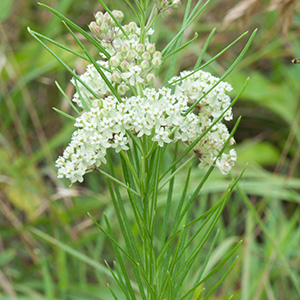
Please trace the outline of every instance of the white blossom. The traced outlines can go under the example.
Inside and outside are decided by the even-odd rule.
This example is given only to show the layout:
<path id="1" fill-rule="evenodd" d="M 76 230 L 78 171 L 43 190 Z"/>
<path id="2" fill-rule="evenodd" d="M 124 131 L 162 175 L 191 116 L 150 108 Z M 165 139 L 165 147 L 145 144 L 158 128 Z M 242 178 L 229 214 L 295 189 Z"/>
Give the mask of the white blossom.
<path id="1" fill-rule="evenodd" d="M 149 135 L 149 141 L 162 148 L 166 144 L 181 141 L 187 145 L 191 144 L 201 135 L 205 134 L 195 146 L 193 150 L 200 161 L 199 167 L 209 167 L 213 165 L 220 169 L 222 174 L 228 174 L 237 159 L 235 150 L 231 149 L 228 155 L 224 153 L 218 158 L 220 152 L 230 137 L 227 127 L 222 121 L 232 119 L 232 112 L 230 106 L 230 97 L 226 94 L 233 89 L 228 83 L 222 81 L 205 71 L 184 71 L 169 80 L 169 86 L 158 89 L 146 87 L 147 79 L 154 66 L 150 64 L 148 70 L 141 68 L 141 62 L 155 60 L 155 66 L 160 66 L 161 54 L 154 45 L 149 42 L 149 36 L 154 33 L 152 29 L 147 31 L 143 45 L 140 40 L 141 29 L 133 22 L 123 26 L 126 36 L 114 22 L 108 14 L 96 13 L 96 22 L 90 24 L 91 30 L 100 37 L 100 42 L 111 56 L 109 61 L 99 60 L 97 63 L 108 80 L 117 86 L 117 90 L 121 92 L 121 101 L 115 97 L 93 64 L 88 65 L 85 73 L 79 76 L 80 80 L 72 80 L 76 90 L 72 100 L 84 110 L 74 123 L 76 130 L 73 134 L 70 143 L 56 162 L 59 178 L 69 178 L 72 184 L 77 181 L 82 182 L 85 173 L 106 163 L 106 155 L 107 149 L 112 148 L 117 152 L 126 151 L 130 148 L 132 134 L 138 138 Z M 127 83 L 140 94 L 132 96 L 129 95 Z M 121 12 L 113 12 L 121 22 L 123 16 Z M 227 108 L 225 115 L 216 123 L 217 118 L 221 116 Z M 169 1 L 168 5 L 175 4 L 181 1 Z M 232 137 L 229 144 L 235 143 Z M 206 132 L 211 125 L 210 131 Z"/>

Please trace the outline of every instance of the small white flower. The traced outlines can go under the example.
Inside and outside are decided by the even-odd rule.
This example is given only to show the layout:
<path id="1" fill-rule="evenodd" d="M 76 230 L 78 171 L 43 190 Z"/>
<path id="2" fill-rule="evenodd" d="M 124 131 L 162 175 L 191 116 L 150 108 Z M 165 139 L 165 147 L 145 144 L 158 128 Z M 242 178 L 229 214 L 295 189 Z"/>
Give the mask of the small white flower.
<path id="1" fill-rule="evenodd" d="M 128 145 L 127 147 L 128 141 L 128 140 L 126 136 L 122 133 L 118 134 L 120 135 L 115 135 L 114 138 L 114 143 L 112 145 L 113 149 L 114 147 L 117 153 L 121 151 L 121 150 L 125 150 L 125 151 L 129 149 Z"/>
<path id="2" fill-rule="evenodd" d="M 165 128 L 164 127 L 160 127 L 160 128 L 155 130 L 155 134 L 152 139 L 152 141 L 157 141 L 159 146 L 162 147 L 164 143 L 170 143 L 172 141 L 169 137 L 170 132 Z"/>
<path id="3" fill-rule="evenodd" d="M 229 155 L 223 153 L 221 157 L 217 160 L 216 165 L 220 170 L 223 175 L 227 175 L 232 168 L 237 158 L 237 155 L 235 150 L 233 149 L 231 149 L 229 153 Z"/>
<path id="4" fill-rule="evenodd" d="M 128 80 L 129 84 L 133 85 L 131 86 L 135 86 L 139 83 L 142 83 L 143 81 L 143 80 L 140 75 L 141 73 L 141 68 L 138 66 L 134 66 L 127 72 L 125 72 L 121 75 L 123 79 Z"/>

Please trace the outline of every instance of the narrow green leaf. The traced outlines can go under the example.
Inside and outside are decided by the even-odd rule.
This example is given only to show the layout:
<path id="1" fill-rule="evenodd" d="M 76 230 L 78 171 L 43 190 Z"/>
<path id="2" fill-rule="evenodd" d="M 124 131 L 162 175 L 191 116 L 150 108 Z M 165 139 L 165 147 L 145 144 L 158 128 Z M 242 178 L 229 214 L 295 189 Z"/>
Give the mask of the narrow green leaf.
<path id="1" fill-rule="evenodd" d="M 189 46 L 189 45 L 195 41 L 198 37 L 198 33 L 196 31 L 195 34 L 193 38 L 194 39 L 192 39 L 180 47 L 176 48 L 175 50 L 168 54 L 164 57 L 163 56 L 163 60 L 165 60 L 169 57 L 175 54 Z"/>
<path id="2" fill-rule="evenodd" d="M 75 86 L 76 91 L 78 94 L 79 98 L 81 101 L 82 106 L 88 111 L 89 111 L 89 109 L 92 105 L 92 103 L 88 96 L 85 94 L 83 95 L 81 90 L 80 89 L 76 78 L 73 78 Z M 87 101 L 85 100 L 86 98 L 87 100 Z M 88 104 L 87 102 L 88 100 Z M 74 72 L 75 74 L 75 71 Z"/>
<path id="3" fill-rule="evenodd" d="M 110 291 L 112 295 L 115 300 L 118 300 L 118 298 L 108 283 L 107 286 Z"/>
<path id="4" fill-rule="evenodd" d="M 76 121 L 76 118 L 58 109 L 54 107 L 52 107 L 52 109 L 65 117 L 66 117 L 74 121 Z"/>
<path id="5" fill-rule="evenodd" d="M 200 281 L 206 267 L 209 261 L 211 255 L 216 243 L 219 233 L 219 228 L 216 233 L 212 243 L 206 256 L 205 255 L 205 260 L 201 267 L 201 268 L 197 277 L 195 281 L 194 286 Z M 185 300 L 191 300 L 193 294 L 191 292 L 191 295 Z"/>
<path id="6" fill-rule="evenodd" d="M 129 160 L 129 159 L 124 151 L 122 151 L 124 150 L 120 151 L 120 153 L 128 166 L 135 180 L 136 186 L 140 186 L 140 181 L 135 170 L 133 166 Z"/>
<path id="7" fill-rule="evenodd" d="M 140 15 L 143 15 L 145 11 L 141 5 L 139 0 L 134 0 L 134 1 L 140 12 Z"/>
<path id="8" fill-rule="evenodd" d="M 57 87 L 66 100 L 67 100 L 70 105 L 75 111 L 78 115 L 81 115 L 79 111 L 69 98 L 63 90 L 57 81 L 55 81 L 55 83 Z"/>
<path id="9" fill-rule="evenodd" d="M 137 266 L 135 261 L 133 257 L 128 254 L 115 240 L 110 234 L 106 232 L 98 222 L 93 218 L 89 212 L 87 212 L 87 214 L 91 219 L 94 223 L 100 230 L 111 242 L 113 244 L 119 249 L 121 250 L 121 251 L 133 265 Z"/>
<path id="10" fill-rule="evenodd" d="M 63 243 L 43 232 L 38 229 L 32 227 L 28 229 L 30 230 L 29 231 L 38 236 L 49 243 L 54 245 L 62 249 L 67 253 L 71 255 L 80 261 L 81 261 L 91 266 L 102 273 L 111 277 L 110 272 L 102 265 L 97 261 L 83 254 L 69 246 Z"/>
<path id="11" fill-rule="evenodd" d="M 130 2 L 129 0 L 124 0 L 130 8 L 131 8 L 139 22 L 140 24 L 141 21 L 140 16 L 137 11 L 134 7 Z"/>
<path id="12" fill-rule="evenodd" d="M 174 293 L 178 294 L 181 288 L 182 283 L 188 274 L 190 270 L 196 259 L 211 233 L 215 226 L 221 214 L 223 207 L 220 207 L 216 212 L 214 215 L 210 215 L 201 225 L 198 230 L 199 232 L 200 230 L 203 235 L 202 237 L 197 244 L 197 247 L 190 253 L 189 254 L 188 259 L 186 259 L 183 263 L 181 267 L 174 276 L 174 278 L 178 280 L 176 280 L 177 284 L 174 288 Z M 183 251 L 180 256 L 184 253 Z M 206 226 L 207 228 L 204 227 Z"/>
<path id="13" fill-rule="evenodd" d="M 132 188 L 129 187 L 125 184 L 113 176 L 109 174 L 101 169 L 98 169 L 99 172 L 108 178 L 117 183 L 121 186 L 127 190 L 130 190 L 130 192 L 140 197 L 140 194 L 132 189 Z"/>
<path id="14" fill-rule="evenodd" d="M 166 77 L 164 83 L 165 86 L 166 84 L 172 76 L 174 72 L 175 67 L 177 58 L 177 49 L 179 49 L 183 39 L 184 31 L 182 31 L 182 32 L 178 37 L 175 48 L 177 48 L 172 52 L 175 52 L 169 65 Z M 186 21 L 188 18 L 189 11 L 191 6 L 191 0 L 189 0 L 186 6 L 185 12 L 181 28 L 183 28 L 185 25 Z M 164 64 L 165 60 L 163 60 L 162 65 Z M 168 54 L 170 52 L 169 50 Z"/>
<path id="15" fill-rule="evenodd" d="M 231 272 L 235 266 L 239 258 L 239 256 L 237 256 L 235 260 L 233 262 L 228 270 L 223 277 L 219 281 L 206 296 L 203 300 L 205 300 L 209 299 L 209 298 L 216 289 L 221 285 Z"/>
<path id="16" fill-rule="evenodd" d="M 162 182 L 159 188 L 160 191 L 169 181 L 175 177 L 175 175 L 179 173 L 180 171 L 181 170 L 194 160 L 196 158 L 193 156 L 190 158 L 181 165 L 173 172 L 172 173 L 163 183 Z"/>
<path id="17" fill-rule="evenodd" d="M 155 213 L 157 205 L 158 194 L 159 190 L 159 175 L 162 157 L 162 148 L 159 147 L 158 150 L 158 154 L 156 159 L 154 162 L 154 171 L 155 169 L 154 176 L 151 178 L 155 179 L 153 181 L 154 190 L 152 196 L 152 200 L 151 207 L 150 211 L 154 213 L 152 214 L 150 214 L 151 225 L 152 233 L 153 235 L 154 223 Z"/>
<path id="18" fill-rule="evenodd" d="M 216 83 L 216 84 L 213 85 L 213 87 L 192 105 L 191 106 L 184 114 L 185 115 L 187 115 L 193 108 L 197 106 L 200 101 L 208 94 L 223 80 L 231 73 L 236 66 L 246 53 L 252 42 L 252 41 L 254 38 L 257 31 L 257 30 L 258 29 L 254 30 L 247 43 L 240 54 L 232 64 L 227 70 Z"/>
<path id="19" fill-rule="evenodd" d="M 39 33 L 35 31 L 30 31 L 32 32 L 37 36 L 38 36 L 53 44 L 62 49 L 73 54 L 78 57 L 82 58 L 82 59 L 87 61 L 90 62 L 85 56 L 67 47 L 60 43 L 59 43 L 52 39 L 47 37 L 46 36 Z"/>
<path id="20" fill-rule="evenodd" d="M 114 207 L 125 242 L 128 250 L 131 256 L 134 256 L 136 260 L 138 265 L 141 266 L 140 270 L 145 271 L 141 268 L 143 268 L 143 264 L 141 259 L 140 254 L 137 249 L 137 247 L 128 219 L 123 203 L 123 201 L 119 191 L 118 185 L 114 182 L 112 182 L 114 188 L 114 192 L 111 186 L 109 181 L 107 180 L 108 185 Z M 143 299 L 147 299 L 146 298 L 143 285 L 141 284 L 141 280 L 140 275 L 145 279 L 144 272 L 138 272 L 134 267 L 134 273 L 138 283 L 139 289 Z M 115 178 L 115 174 L 110 152 L 108 152 L 107 157 L 108 163 L 110 170 L 111 175 Z M 147 283 L 147 277 L 146 279 L 146 285 Z M 115 195 L 114 193 L 115 190 Z"/>
<path id="21" fill-rule="evenodd" d="M 126 292 L 126 291 L 123 287 L 121 283 L 118 279 L 114 272 L 111 268 L 107 261 L 105 259 L 104 261 L 105 265 L 106 265 L 114 279 L 123 292 L 123 293 L 125 296 L 127 300 L 130 300 L 131 299 Z M 134 293 L 133 296 L 134 298 L 132 299 L 137 299 L 134 297 Z"/>
<path id="22" fill-rule="evenodd" d="M 38 2 L 38 4 L 50 11 L 55 15 L 60 18 L 60 19 L 74 28 L 80 33 L 87 39 L 101 52 L 109 59 L 111 57 L 109 53 L 106 51 L 104 47 L 102 47 L 100 43 L 95 39 L 87 33 L 77 25 L 73 22 L 57 11 L 49 6 L 42 3 Z"/>
<path id="23" fill-rule="evenodd" d="M 209 44 L 216 30 L 216 28 L 213 28 L 203 47 L 200 54 L 194 67 L 194 71 L 195 70 L 199 68 L 204 56 L 204 54 L 205 54 Z"/>
<path id="24" fill-rule="evenodd" d="M 207 276 L 201 280 L 201 283 L 205 282 L 208 279 L 220 269 L 233 255 L 240 247 L 243 241 L 244 240 L 241 240 L 224 258 L 220 263 L 211 270 Z"/>
<path id="25" fill-rule="evenodd" d="M 94 92 L 94 91 L 89 88 L 78 76 L 75 72 L 73 72 L 69 66 L 52 51 L 48 46 L 44 43 L 33 33 L 29 27 L 27 27 L 28 32 L 48 51 L 51 55 L 55 57 L 57 61 L 65 67 L 72 75 L 75 78 L 96 98 L 98 98 L 98 97 Z"/>
<path id="26" fill-rule="evenodd" d="M 167 235 L 167 230 L 168 226 L 169 216 L 171 208 L 173 191 L 174 183 L 174 175 L 170 180 L 168 191 L 167 201 L 166 203 L 165 214 L 164 214 L 162 230 L 160 240 L 161 238 L 161 247 L 163 247 L 164 242 L 165 244 L 165 239 Z M 178 152 L 178 142 L 176 142 L 174 151 L 173 160 L 174 161 L 176 160 Z M 172 173 L 176 172 L 175 171 L 175 165 L 172 170 Z M 163 185 L 162 184 L 159 188 L 159 190 L 161 189 Z"/>
<path id="27" fill-rule="evenodd" d="M 103 71 L 101 69 L 99 65 L 94 59 L 89 52 L 76 36 L 70 28 L 65 22 L 63 22 L 66 27 L 73 37 L 78 44 L 82 49 L 87 57 L 88 57 L 90 61 L 94 66 L 102 78 L 113 94 L 121 104 L 122 100 L 120 96 L 112 85 L 111 83 L 105 75 Z"/>
<path id="28" fill-rule="evenodd" d="M 201 3 L 203 1 L 200 1 L 198 2 L 190 16 L 180 30 L 176 35 L 165 47 L 162 51 L 161 50 L 163 56 L 171 51 L 172 48 L 184 32 L 192 23 L 200 14 L 205 8 L 208 4 L 209 4 L 210 0 L 207 0 L 206 2 L 198 12 L 193 15 L 193 12 L 197 9 Z"/>
<path id="29" fill-rule="evenodd" d="M 228 187 L 224 195 L 220 201 L 211 208 L 205 213 L 188 224 L 185 226 L 188 227 L 196 223 L 200 220 L 202 219 L 216 210 L 223 202 L 223 201 L 227 201 L 227 199 L 238 183 L 243 175 L 247 167 L 246 165 L 245 167 L 240 174 Z"/>
<path id="30" fill-rule="evenodd" d="M 200 291 L 199 295 L 196 300 L 201 300 L 204 293 L 206 289 L 204 288 Z"/>
<path id="31" fill-rule="evenodd" d="M 166 85 L 166 87 L 167 87 L 175 83 L 179 82 L 188 77 L 191 76 L 198 71 L 204 68 L 215 60 L 219 57 L 224 53 L 236 43 L 248 33 L 249 32 L 245 32 L 236 39 L 230 44 L 218 53 L 208 61 L 206 63 L 199 67 L 194 69 L 191 73 L 187 75 L 182 77 L 175 81 Z"/>
<path id="32" fill-rule="evenodd" d="M 188 200 L 186 205 L 182 212 L 180 218 L 179 216 L 178 225 L 179 225 L 186 212 L 191 205 L 192 203 L 199 193 L 202 187 L 210 175 L 212 171 L 214 168 L 214 166 L 211 166 L 204 176 L 200 183 L 197 187 L 192 195 L 189 200 Z M 234 126 L 227 140 L 224 144 L 223 148 L 222 148 L 217 156 L 213 165 L 215 165 L 216 160 L 221 156 L 225 149 L 228 145 L 236 130 L 240 122 L 241 118 L 242 117 L 239 117 Z"/>

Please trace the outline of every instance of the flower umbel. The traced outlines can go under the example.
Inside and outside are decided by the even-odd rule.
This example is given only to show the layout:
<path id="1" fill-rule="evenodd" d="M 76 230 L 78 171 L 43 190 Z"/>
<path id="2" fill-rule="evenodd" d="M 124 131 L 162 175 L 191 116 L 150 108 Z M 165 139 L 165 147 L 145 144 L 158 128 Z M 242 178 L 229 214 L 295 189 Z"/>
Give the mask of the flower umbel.
<path id="1" fill-rule="evenodd" d="M 203 132 L 230 106 L 230 99 L 226 92 L 232 89 L 228 83 L 222 82 L 216 87 L 212 89 L 218 79 L 207 72 L 199 71 L 194 73 L 187 71 L 182 72 L 179 77 L 173 77 L 170 81 L 172 88 L 147 88 L 142 91 L 141 95 L 122 98 L 122 103 L 118 102 L 114 96 L 110 94 L 101 76 L 89 65 L 85 74 L 81 75 L 82 80 L 87 80 L 86 84 L 90 82 L 96 93 L 100 93 L 99 85 L 106 95 L 101 94 L 103 98 L 103 104 L 96 99 L 93 100 L 93 106 L 77 118 L 75 125 L 78 129 L 73 135 L 70 144 L 65 151 L 62 157 L 58 158 L 56 165 L 59 169 L 59 177 L 65 177 L 70 179 L 72 183 L 83 180 L 83 175 L 90 169 L 97 167 L 106 162 L 106 149 L 114 148 L 116 152 L 129 150 L 131 138 L 127 135 L 127 131 L 131 131 L 136 137 L 150 136 L 152 142 L 156 142 L 160 148 L 165 144 L 179 141 L 190 144 Z M 232 149 L 229 155 L 223 154 L 218 160 L 217 157 L 229 136 L 228 128 L 219 121 L 199 142 L 193 150 L 200 159 L 199 167 L 206 167 L 215 164 L 223 174 L 228 174 L 236 159 L 236 153 Z M 132 86 L 137 86 L 140 80 L 138 76 L 129 75 Z M 183 115 L 191 105 L 201 98 L 195 109 L 185 116 Z M 225 115 L 225 120 L 230 120 L 233 116 L 230 108 Z M 76 93 L 73 100 L 80 105 L 78 98 L 78 93 Z M 82 94 L 87 94 L 83 87 L 79 86 Z M 132 68 L 131 72 L 137 74 L 139 70 Z M 211 88 L 212 90 L 206 95 Z"/>

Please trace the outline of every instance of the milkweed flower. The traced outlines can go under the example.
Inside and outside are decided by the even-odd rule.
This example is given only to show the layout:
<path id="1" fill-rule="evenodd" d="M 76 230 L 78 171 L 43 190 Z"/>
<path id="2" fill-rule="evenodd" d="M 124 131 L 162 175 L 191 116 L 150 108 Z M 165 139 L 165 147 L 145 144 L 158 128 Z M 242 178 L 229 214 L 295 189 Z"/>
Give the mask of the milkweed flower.
<path id="1" fill-rule="evenodd" d="M 154 69 L 160 67 L 162 60 L 162 54 L 156 48 L 155 44 L 149 42 L 149 38 L 153 33 L 152 28 L 145 32 L 142 44 L 141 39 L 141 30 L 134 21 L 120 28 L 109 14 L 100 12 L 95 15 L 95 20 L 89 26 L 92 32 L 98 37 L 101 44 L 111 56 L 109 60 L 102 59 L 96 62 L 108 81 L 116 85 L 121 98 L 117 99 L 99 72 L 94 64 L 87 65 L 86 72 L 79 76 L 80 81 L 74 79 L 70 80 L 77 89 L 72 99 L 83 111 L 74 124 L 77 129 L 73 134 L 69 145 L 56 162 L 59 178 L 66 177 L 73 183 L 77 181 L 82 182 L 84 174 L 90 170 L 100 167 L 101 163 L 106 163 L 106 149 L 113 148 L 116 152 L 127 151 L 130 147 L 132 134 L 138 138 L 149 136 L 151 141 L 161 148 L 166 144 L 180 141 L 188 145 L 192 143 L 226 111 L 223 117 L 225 121 L 232 120 L 232 111 L 229 107 L 231 100 L 227 93 L 232 90 L 231 85 L 204 71 L 184 71 L 169 80 L 169 85 L 158 89 L 146 87 L 155 80 Z M 227 174 L 236 160 L 236 153 L 233 149 L 227 154 L 223 153 L 219 158 L 219 153 L 230 136 L 226 125 L 220 120 L 203 137 L 194 147 L 194 152 L 200 161 L 199 167 L 208 167 L 213 165 L 220 169 L 222 174 Z M 120 11 L 112 11 L 114 17 L 120 24 L 125 16 Z M 161 1 L 168 6 L 181 2 L 175 1 Z M 136 95 L 129 95 L 130 86 L 137 91 Z M 192 105 L 193 109 L 187 113 Z M 230 144 L 235 143 L 232 138 Z"/>
<path id="2" fill-rule="evenodd" d="M 129 150 L 131 140 L 126 131 L 131 131 L 136 137 L 148 136 L 161 147 L 165 144 L 181 141 L 187 144 L 191 143 L 214 122 L 215 118 L 221 114 L 230 104 L 230 100 L 226 93 L 232 87 L 226 83 L 222 83 L 212 90 L 209 94 L 205 95 L 206 91 L 210 90 L 218 79 L 206 72 L 201 71 L 174 84 L 169 88 L 164 87 L 160 89 L 146 88 L 140 96 L 123 97 L 121 103 L 112 95 L 105 97 L 102 104 L 95 99 L 90 110 L 85 112 L 76 119 L 75 125 L 78 129 L 74 132 L 70 144 L 65 151 L 62 157 L 58 158 L 56 165 L 59 169 L 59 177 L 65 177 L 70 179 L 72 183 L 76 181 L 82 181 L 83 176 L 87 171 L 96 167 L 100 167 L 101 163 L 106 163 L 106 150 L 113 147 L 116 152 Z M 219 122 L 203 137 L 193 150 L 200 160 L 199 167 L 205 167 L 213 165 L 220 151 L 229 137 L 228 129 L 223 123 Z M 224 154 L 216 161 L 215 165 L 224 174 L 228 173 L 236 159 L 236 153 L 232 150 L 229 155 Z M 193 102 L 203 97 L 196 108 L 184 117 L 184 114 Z M 170 80 L 171 83 L 190 74 L 189 72 L 182 72 L 179 77 L 175 77 Z M 231 110 L 224 118 L 231 119 Z"/>

